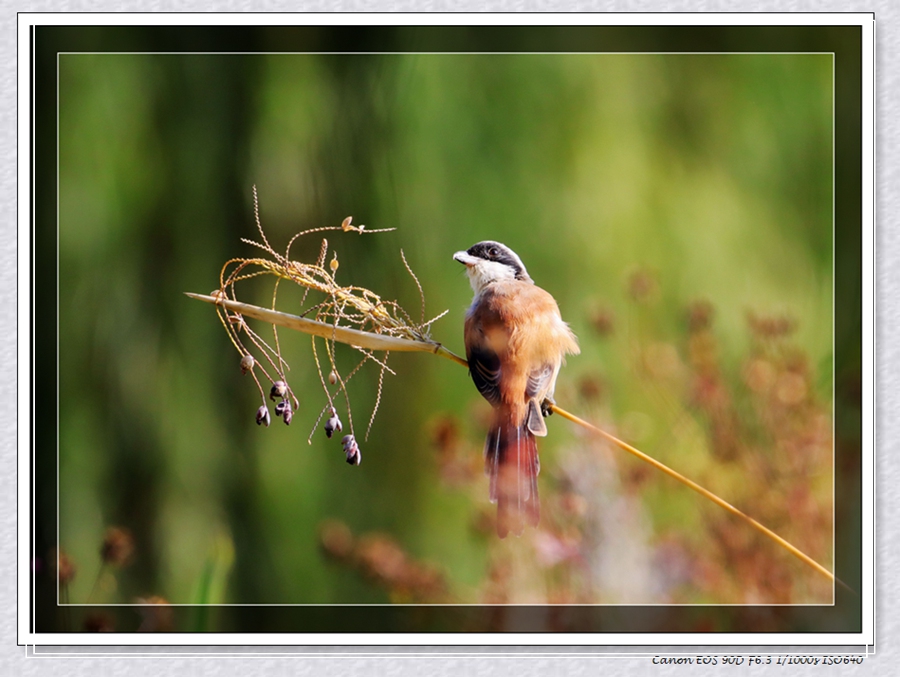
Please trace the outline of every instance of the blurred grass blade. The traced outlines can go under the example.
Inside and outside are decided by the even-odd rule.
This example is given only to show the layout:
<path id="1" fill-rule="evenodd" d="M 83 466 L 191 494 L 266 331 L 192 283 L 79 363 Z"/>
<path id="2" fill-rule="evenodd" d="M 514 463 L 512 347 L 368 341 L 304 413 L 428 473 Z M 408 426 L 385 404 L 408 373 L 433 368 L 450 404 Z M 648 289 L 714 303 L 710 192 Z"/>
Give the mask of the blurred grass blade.
<path id="1" fill-rule="evenodd" d="M 202 571 L 196 585 L 193 598 L 191 603 L 196 605 L 193 632 L 205 632 L 209 631 L 209 615 L 210 609 L 208 605 L 212 596 L 212 585 L 215 563 L 213 559 L 209 558 L 204 564 Z"/>
<path id="2" fill-rule="evenodd" d="M 224 604 L 227 577 L 233 563 L 234 553 L 233 544 L 230 537 L 225 535 L 221 535 L 216 538 L 211 554 L 207 559 L 196 582 L 190 603 L 196 605 L 193 628 L 194 632 L 210 632 L 210 617 L 214 605 Z"/>

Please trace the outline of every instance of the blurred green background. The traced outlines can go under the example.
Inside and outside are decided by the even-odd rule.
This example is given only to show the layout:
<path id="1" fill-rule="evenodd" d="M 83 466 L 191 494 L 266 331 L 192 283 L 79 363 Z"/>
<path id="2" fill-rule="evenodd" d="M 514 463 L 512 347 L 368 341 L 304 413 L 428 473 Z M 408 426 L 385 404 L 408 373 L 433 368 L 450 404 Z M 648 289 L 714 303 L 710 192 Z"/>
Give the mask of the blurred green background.
<path id="1" fill-rule="evenodd" d="M 212 309 L 181 294 L 213 290 L 225 260 L 257 255 L 240 237 L 256 238 L 251 187 L 257 185 L 263 229 L 277 251 L 298 231 L 342 222 L 398 230 L 379 235 L 326 234 L 342 262 L 338 279 L 398 301 L 418 317 L 418 291 L 400 261 L 401 248 L 425 290 L 427 316 L 450 310 L 433 328 L 433 338 L 462 354 L 462 319 L 472 291 L 453 253 L 485 238 L 504 241 L 522 257 L 536 283 L 553 293 L 582 346 L 561 373 L 556 400 L 722 495 L 832 569 L 832 287 L 833 64 L 831 54 L 613 55 L 308 55 L 62 54 L 59 62 L 59 544 L 78 571 L 65 587 L 70 603 L 109 604 L 159 597 L 171 603 L 318 604 L 408 602 L 492 603 L 831 603 L 831 585 L 789 555 L 682 486 L 554 418 L 542 447 L 543 524 L 519 539 L 497 540 L 480 464 L 486 407 L 462 367 L 425 355 L 392 355 L 379 410 L 357 468 L 346 464 L 338 441 L 308 435 L 324 402 L 307 337 L 279 334 L 301 404 L 290 425 L 256 426 L 257 393 Z M 378 372 L 367 367 L 349 385 L 357 434 L 362 436 L 376 397 Z M 179 616 L 178 630 L 246 629 L 232 608 Z M 100 556 L 105 531 L 114 524 L 130 532 L 135 550 L 122 567 Z M 238 288 L 246 302 L 270 305 L 273 279 L 257 278 Z M 321 240 L 314 234 L 294 244 L 292 257 L 314 262 Z M 297 313 L 300 299 L 281 285 L 278 307 Z M 118 629 L 134 629 L 122 610 L 108 619 Z M 338 346 L 344 370 L 354 364 L 354 351 Z M 79 630 L 83 621 L 77 610 L 59 622 Z"/>

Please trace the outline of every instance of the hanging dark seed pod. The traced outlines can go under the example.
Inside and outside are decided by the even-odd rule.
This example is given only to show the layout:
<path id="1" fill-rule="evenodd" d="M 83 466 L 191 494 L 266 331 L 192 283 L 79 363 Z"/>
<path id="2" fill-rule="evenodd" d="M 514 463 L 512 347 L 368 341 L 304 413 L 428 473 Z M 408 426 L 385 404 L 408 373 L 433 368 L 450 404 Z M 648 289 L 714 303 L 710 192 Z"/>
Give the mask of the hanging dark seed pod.
<path id="1" fill-rule="evenodd" d="M 361 459 L 361 455 L 359 447 L 353 434 L 345 436 L 342 440 L 342 444 L 346 455 L 346 460 L 348 464 L 359 466 Z"/>
<path id="2" fill-rule="evenodd" d="M 251 354 L 245 354 L 242 358 L 240 364 L 242 374 L 245 374 L 251 370 L 252 370 L 255 364 L 255 360 Z"/>
<path id="3" fill-rule="evenodd" d="M 292 408 L 289 402 L 286 399 L 285 401 L 284 401 L 286 405 L 283 410 L 282 416 L 285 424 L 288 425 L 290 424 L 292 418 L 293 412 Z"/>
<path id="4" fill-rule="evenodd" d="M 281 416 L 288 410 L 290 405 L 287 400 L 283 400 L 277 404 L 275 408 L 275 416 Z"/>
<path id="5" fill-rule="evenodd" d="M 280 380 L 273 383 L 270 392 L 270 399 L 274 401 L 279 397 L 284 397 L 287 393 L 287 384 L 283 381 Z"/>
<path id="6" fill-rule="evenodd" d="M 270 423 L 270 414 L 268 409 L 265 405 L 261 405 L 256 413 L 256 422 L 258 426 L 264 424 L 267 428 Z"/>
<path id="7" fill-rule="evenodd" d="M 332 407 L 331 412 L 331 417 L 326 422 L 324 427 L 327 438 L 331 438 L 335 432 L 341 433 L 342 429 L 342 424 L 337 414 L 336 410 Z"/>

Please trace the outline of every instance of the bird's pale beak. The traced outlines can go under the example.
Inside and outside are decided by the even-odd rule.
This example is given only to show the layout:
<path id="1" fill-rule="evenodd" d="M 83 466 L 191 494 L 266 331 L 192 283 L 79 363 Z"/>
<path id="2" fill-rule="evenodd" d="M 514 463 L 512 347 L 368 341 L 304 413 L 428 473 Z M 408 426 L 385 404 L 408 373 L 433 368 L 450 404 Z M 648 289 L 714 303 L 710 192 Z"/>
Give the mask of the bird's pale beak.
<path id="1" fill-rule="evenodd" d="M 453 255 L 453 259 L 467 266 L 475 265 L 478 260 L 474 257 L 470 256 L 467 252 L 463 251 L 458 251 Z"/>

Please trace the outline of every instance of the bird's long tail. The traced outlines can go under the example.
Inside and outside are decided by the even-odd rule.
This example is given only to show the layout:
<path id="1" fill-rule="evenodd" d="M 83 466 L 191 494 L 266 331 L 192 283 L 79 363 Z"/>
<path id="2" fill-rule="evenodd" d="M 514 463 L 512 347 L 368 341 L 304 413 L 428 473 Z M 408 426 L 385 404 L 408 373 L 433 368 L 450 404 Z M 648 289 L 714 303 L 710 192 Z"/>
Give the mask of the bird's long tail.
<path id="1" fill-rule="evenodd" d="M 497 533 L 503 539 L 510 531 L 521 536 L 525 523 L 536 527 L 540 518 L 540 508 L 537 483 L 537 476 L 539 472 L 539 462 L 536 438 L 525 422 L 517 425 L 503 408 L 498 408 L 485 442 L 485 473 L 490 477 L 490 500 L 497 503 Z"/>

